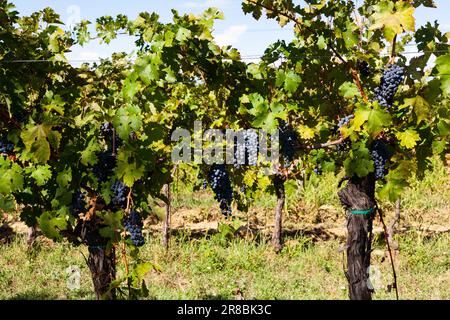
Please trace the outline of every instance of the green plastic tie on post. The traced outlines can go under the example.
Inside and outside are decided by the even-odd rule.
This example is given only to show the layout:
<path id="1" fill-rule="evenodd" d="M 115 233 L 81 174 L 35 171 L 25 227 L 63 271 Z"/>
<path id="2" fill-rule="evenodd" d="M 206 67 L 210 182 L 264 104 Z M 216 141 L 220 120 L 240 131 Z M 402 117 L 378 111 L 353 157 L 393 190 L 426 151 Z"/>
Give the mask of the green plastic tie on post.
<path id="1" fill-rule="evenodd" d="M 371 208 L 367 210 L 350 210 L 351 215 L 352 214 L 359 215 L 365 215 L 372 214 L 373 212 L 373 208 Z"/>

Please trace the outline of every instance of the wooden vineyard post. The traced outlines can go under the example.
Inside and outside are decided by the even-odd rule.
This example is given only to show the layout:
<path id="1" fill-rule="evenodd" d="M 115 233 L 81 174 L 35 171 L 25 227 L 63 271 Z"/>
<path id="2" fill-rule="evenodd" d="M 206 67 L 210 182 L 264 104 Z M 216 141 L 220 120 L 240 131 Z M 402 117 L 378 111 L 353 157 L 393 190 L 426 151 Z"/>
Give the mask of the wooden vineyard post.
<path id="1" fill-rule="evenodd" d="M 275 211 L 275 221 L 272 239 L 272 244 L 276 252 L 279 252 L 282 248 L 282 239 L 281 241 L 282 233 L 282 215 L 285 202 L 285 188 L 284 184 L 285 180 L 282 176 L 276 175 L 274 180 L 274 184 L 277 198 L 277 203 Z"/>
<path id="2" fill-rule="evenodd" d="M 350 179 L 346 187 L 339 191 L 338 195 L 342 205 L 349 211 L 347 222 L 347 227 L 348 233 L 346 246 L 347 250 L 347 264 L 348 268 L 346 275 L 349 282 L 349 291 L 350 299 L 355 300 L 371 300 L 372 291 L 368 285 L 371 250 L 372 232 L 372 226 L 375 210 L 374 210 L 376 203 L 374 196 L 375 186 L 375 180 L 372 174 L 364 178 L 354 178 Z"/>
<path id="3" fill-rule="evenodd" d="M 166 198 L 165 205 L 165 209 L 166 213 L 165 218 L 163 222 L 163 245 L 166 250 L 167 251 L 169 247 L 170 229 L 171 211 L 171 201 L 170 184 L 165 184 L 163 188 L 163 191 Z"/>

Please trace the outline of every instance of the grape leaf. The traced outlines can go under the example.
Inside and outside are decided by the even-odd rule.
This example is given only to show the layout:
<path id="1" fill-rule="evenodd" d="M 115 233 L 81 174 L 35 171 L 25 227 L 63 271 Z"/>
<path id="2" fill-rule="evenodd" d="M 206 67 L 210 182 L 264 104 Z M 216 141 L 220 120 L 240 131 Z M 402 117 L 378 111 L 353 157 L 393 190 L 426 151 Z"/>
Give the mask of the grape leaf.
<path id="1" fill-rule="evenodd" d="M 392 42 L 396 34 L 401 34 L 404 30 L 409 31 L 415 31 L 414 7 L 408 3 L 403 1 L 401 2 L 383 1 L 374 6 L 374 13 L 371 17 L 372 25 L 369 30 L 382 29 L 385 37 L 387 41 Z"/>
<path id="2" fill-rule="evenodd" d="M 299 128 L 299 132 L 301 137 L 304 139 L 308 140 L 314 138 L 315 134 L 315 131 L 307 126 L 303 125 L 302 124 Z"/>
<path id="3" fill-rule="evenodd" d="M 132 131 L 137 132 L 142 126 L 141 110 L 138 106 L 134 105 L 130 105 L 128 106 L 119 108 L 114 118 L 113 123 L 119 137 L 124 140 L 128 140 L 129 137 Z"/>
<path id="4" fill-rule="evenodd" d="M 48 212 L 44 212 L 38 219 L 39 226 L 43 233 L 50 238 L 56 240 L 61 240 L 62 236 L 60 232 L 67 228 L 67 223 L 65 217 Z"/>
<path id="5" fill-rule="evenodd" d="M 417 124 L 419 124 L 422 120 L 426 120 L 428 118 L 430 111 L 430 106 L 428 102 L 423 98 L 421 96 L 417 96 L 413 98 L 406 98 L 402 107 L 407 106 L 412 106 L 417 118 Z"/>
<path id="6" fill-rule="evenodd" d="M 400 141 L 401 146 L 403 146 L 409 149 L 411 149 L 415 147 L 416 146 L 416 142 L 420 140 L 420 136 L 419 135 L 416 131 L 412 129 L 408 129 L 407 131 L 401 132 L 396 133 L 396 136 Z"/>
<path id="7" fill-rule="evenodd" d="M 12 163 L 8 160 L 0 156 L 0 193 L 6 195 L 9 193 L 17 191 L 22 189 L 24 184 L 22 173 L 22 169 L 17 163 Z"/>
<path id="8" fill-rule="evenodd" d="M 349 99 L 355 97 L 360 97 L 360 93 L 356 85 L 352 82 L 346 81 L 348 82 L 344 82 L 339 88 L 339 94 L 343 97 L 347 99 Z"/>
<path id="9" fill-rule="evenodd" d="M 357 148 L 352 150 L 347 158 L 344 162 L 345 169 L 348 176 L 354 176 L 355 174 L 359 177 L 366 177 L 369 173 L 374 171 L 374 165 L 370 155 L 369 149 L 366 148 L 364 144 L 360 144 Z"/>
<path id="10" fill-rule="evenodd" d="M 52 174 L 51 169 L 49 165 L 43 165 L 39 166 L 35 166 L 37 167 L 32 169 L 31 177 L 35 180 L 37 185 L 39 186 L 43 186 L 52 176 Z"/>
<path id="11" fill-rule="evenodd" d="M 449 54 L 438 57 L 436 60 L 436 67 L 438 71 L 438 75 L 440 76 L 441 84 L 441 88 L 444 94 L 448 95 L 449 93 L 450 95 L 450 54 Z"/>
<path id="12" fill-rule="evenodd" d="M 27 127 L 24 131 L 22 131 L 21 137 L 25 145 L 27 151 L 31 152 L 34 159 L 39 163 L 46 163 L 50 158 L 50 145 L 48 139 L 47 139 L 51 131 L 51 126 L 49 125 L 40 124 L 35 126 L 31 125 Z"/>
<path id="13" fill-rule="evenodd" d="M 135 159 L 133 159 L 127 154 L 122 152 L 118 154 L 117 161 L 117 167 L 116 171 L 118 178 L 122 179 L 125 184 L 129 187 L 132 187 L 135 181 L 136 181 L 143 177 L 145 171 L 145 167 L 138 164 Z"/>
<path id="14" fill-rule="evenodd" d="M 376 137 L 383 129 L 383 127 L 388 127 L 392 123 L 392 119 L 389 113 L 386 111 L 379 109 L 371 109 L 367 121 L 366 127 L 368 132 L 372 137 Z"/>
<path id="15" fill-rule="evenodd" d="M 293 93 L 296 91 L 301 81 L 301 77 L 297 74 L 291 70 L 286 73 L 285 78 L 284 87 L 288 92 Z"/>

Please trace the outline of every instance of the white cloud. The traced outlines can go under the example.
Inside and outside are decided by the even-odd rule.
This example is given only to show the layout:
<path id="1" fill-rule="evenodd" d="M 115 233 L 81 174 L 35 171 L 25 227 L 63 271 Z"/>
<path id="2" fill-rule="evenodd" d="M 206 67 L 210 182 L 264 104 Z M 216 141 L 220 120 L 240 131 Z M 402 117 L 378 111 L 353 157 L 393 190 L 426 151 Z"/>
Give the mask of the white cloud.
<path id="1" fill-rule="evenodd" d="M 233 25 L 228 28 L 222 33 L 215 35 L 215 39 L 218 45 L 222 46 L 227 45 L 232 45 L 236 44 L 239 40 L 240 37 L 246 32 L 248 28 L 247 25 Z"/>
<path id="2" fill-rule="evenodd" d="M 231 4 L 230 0 L 203 0 L 199 1 L 190 1 L 183 3 L 182 7 L 189 8 L 198 8 L 217 7 L 222 7 L 222 8 L 227 6 Z"/>

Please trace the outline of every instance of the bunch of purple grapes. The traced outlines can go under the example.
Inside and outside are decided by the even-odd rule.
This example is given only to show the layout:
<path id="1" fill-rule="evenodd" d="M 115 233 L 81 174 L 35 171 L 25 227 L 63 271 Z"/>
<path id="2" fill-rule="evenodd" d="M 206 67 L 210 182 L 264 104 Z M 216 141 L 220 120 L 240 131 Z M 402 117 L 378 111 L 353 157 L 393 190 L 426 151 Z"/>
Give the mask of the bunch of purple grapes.
<path id="1" fill-rule="evenodd" d="M 232 214 L 231 206 L 233 195 L 232 190 L 231 183 L 225 164 L 214 164 L 209 171 L 208 176 L 209 183 L 215 195 L 215 199 L 219 202 L 219 204 L 222 214 L 228 216 Z"/>
<path id="2" fill-rule="evenodd" d="M 234 166 L 239 169 L 241 165 L 248 165 L 253 166 L 257 165 L 259 145 L 259 140 L 258 133 L 252 129 L 242 130 L 243 140 L 241 143 L 236 137 L 235 141 L 235 145 Z"/>
<path id="3" fill-rule="evenodd" d="M 144 245 L 145 243 L 145 239 L 142 232 L 143 224 L 141 217 L 138 212 L 137 212 L 133 210 L 128 217 L 124 217 L 123 222 L 126 231 L 130 233 L 131 239 L 131 240 L 135 246 L 140 247 Z"/>
<path id="4" fill-rule="evenodd" d="M 375 98 L 381 106 L 388 108 L 392 106 L 394 96 L 397 91 L 399 86 L 402 82 L 404 77 L 404 69 L 395 64 L 390 66 L 384 71 L 382 76 L 380 85 L 375 90 Z"/>
<path id="5" fill-rule="evenodd" d="M 111 201 L 113 206 L 114 211 L 119 209 L 118 208 L 122 209 L 126 209 L 127 207 L 127 198 L 129 190 L 129 189 L 124 183 L 120 181 L 116 181 L 111 187 L 111 191 L 113 192 L 113 196 Z"/>
<path id="6" fill-rule="evenodd" d="M 359 60 L 357 63 L 357 67 L 359 72 L 362 77 L 368 77 L 370 74 L 370 68 L 368 62 Z"/>
<path id="7" fill-rule="evenodd" d="M 337 128 L 340 128 L 349 124 L 350 120 L 354 118 L 354 115 L 352 114 L 350 115 L 343 117 L 345 118 L 340 119 L 337 126 L 339 127 Z"/>
<path id="8" fill-rule="evenodd" d="M 374 161 L 375 173 L 375 179 L 383 179 L 385 176 L 386 169 L 385 168 L 386 164 L 389 159 L 390 156 L 387 148 L 384 142 L 380 140 L 376 140 L 373 144 L 371 148 L 371 152 L 372 160 Z"/>
<path id="9" fill-rule="evenodd" d="M 289 167 L 294 158 L 295 152 L 295 145 L 298 138 L 296 133 L 289 124 L 284 121 L 280 121 L 279 131 L 280 145 L 280 152 L 282 156 L 284 165 L 285 168 Z"/>
<path id="10" fill-rule="evenodd" d="M 102 124 L 100 128 L 101 135 L 108 141 L 112 144 L 113 138 L 115 135 L 115 145 L 116 147 L 120 147 L 122 145 L 122 141 L 118 136 L 117 134 L 114 134 L 114 128 L 113 124 L 109 122 L 106 122 Z M 130 135 L 130 137 L 136 133 L 132 132 Z"/>
<path id="11" fill-rule="evenodd" d="M 96 164 L 94 165 L 93 170 L 94 175 L 95 175 L 100 182 L 104 182 L 108 181 L 111 176 L 116 165 L 116 157 L 114 156 L 113 155 L 111 150 L 107 150 L 99 153 L 97 155 L 98 160 Z"/>
<path id="12" fill-rule="evenodd" d="M 70 207 L 70 212 L 74 217 L 78 218 L 80 213 L 85 213 L 87 204 L 86 199 L 86 193 L 83 192 L 79 189 L 73 194 L 72 199 L 72 203 Z"/>
<path id="13" fill-rule="evenodd" d="M 0 154 L 11 154 L 13 152 L 14 148 L 14 144 L 10 142 L 2 140 L 0 140 Z"/>

